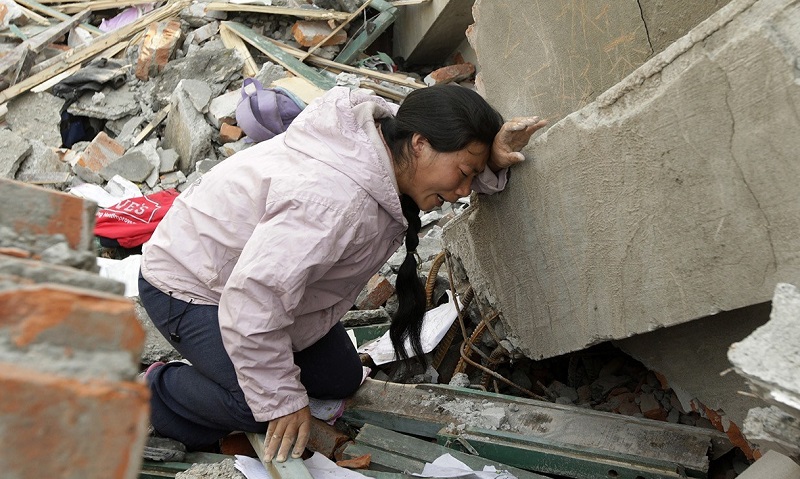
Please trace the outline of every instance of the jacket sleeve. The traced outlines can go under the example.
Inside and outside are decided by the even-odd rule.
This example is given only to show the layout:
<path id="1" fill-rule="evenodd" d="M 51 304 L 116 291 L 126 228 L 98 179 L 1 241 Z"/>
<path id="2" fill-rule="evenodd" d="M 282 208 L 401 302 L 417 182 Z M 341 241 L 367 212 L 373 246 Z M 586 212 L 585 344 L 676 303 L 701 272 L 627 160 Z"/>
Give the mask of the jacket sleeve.
<path id="1" fill-rule="evenodd" d="M 478 193 L 489 194 L 493 194 L 501 191 L 505 188 L 508 178 L 508 169 L 506 168 L 501 170 L 496 173 L 487 167 L 486 169 L 474 178 L 471 186 L 472 190 Z"/>
<path id="2" fill-rule="evenodd" d="M 348 224 L 343 213 L 328 205 L 315 201 L 292 198 L 271 202 L 244 248 L 222 293 L 219 308 L 219 321 L 223 342 L 236 370 L 238 381 L 256 420 L 264 422 L 292 413 L 308 405 L 308 397 L 299 379 L 300 371 L 294 363 L 292 342 L 286 328 L 294 322 L 295 309 L 305 293 L 306 286 L 318 279 L 342 256 L 346 248 L 354 239 L 356 229 Z"/>

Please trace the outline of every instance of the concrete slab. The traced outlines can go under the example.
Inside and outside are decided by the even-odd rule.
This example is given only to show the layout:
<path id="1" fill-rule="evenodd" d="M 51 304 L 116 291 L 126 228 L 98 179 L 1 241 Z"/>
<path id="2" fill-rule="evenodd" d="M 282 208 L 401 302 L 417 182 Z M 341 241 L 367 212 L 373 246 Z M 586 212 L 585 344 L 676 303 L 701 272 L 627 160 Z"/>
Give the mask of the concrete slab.
<path id="1" fill-rule="evenodd" d="M 741 427 L 750 409 L 767 406 L 766 402 L 759 398 L 737 393 L 748 389 L 746 381 L 740 376 L 731 372 L 726 353 L 730 344 L 741 340 L 768 321 L 770 306 L 768 302 L 724 312 L 708 317 L 614 342 L 617 347 L 665 377 L 680 399 L 685 411 L 693 410 L 692 403 L 695 399 L 707 407 L 725 415 L 726 419 Z"/>
<path id="2" fill-rule="evenodd" d="M 472 12 L 473 0 L 432 0 L 426 3 L 417 5 L 409 5 L 398 7 L 398 16 L 394 23 L 393 38 L 394 55 L 402 57 L 410 64 L 438 64 L 445 60 L 459 45 L 465 39 L 465 33 L 469 25 L 473 23 Z"/>
<path id="3" fill-rule="evenodd" d="M 59 125 L 60 121 L 60 112 L 64 103 L 63 99 L 45 92 L 39 93 L 29 92 L 12 100 L 8 106 L 8 112 L 5 118 L 11 129 L 16 133 L 29 140 L 38 140 L 49 146 L 60 147 L 62 143 Z"/>
<path id="4" fill-rule="evenodd" d="M 738 476 L 741 479 L 761 479 L 765 478 L 778 479 L 796 479 L 800 477 L 800 467 L 789 458 L 776 452 L 770 451 L 755 463 Z"/>
<path id="5" fill-rule="evenodd" d="M 634 0 L 591 2 L 515 2 L 491 0 L 476 0 L 474 10 L 475 22 L 466 35 L 476 51 L 479 63 L 478 84 L 490 101 L 501 108 L 501 113 L 508 117 L 536 114 L 549 119 L 552 124 L 589 103 L 598 95 L 618 82 L 649 58 L 653 53 L 638 2 Z"/>
<path id="6" fill-rule="evenodd" d="M 800 172 L 796 158 L 800 137 L 787 133 L 800 128 L 800 91 L 795 64 L 800 45 L 800 6 L 789 0 L 735 0 L 590 104 L 551 127 L 524 151 L 530 160 L 516 169 L 506 192 L 477 200 L 471 211 L 446 226 L 444 235 L 448 248 L 461 259 L 478 294 L 501 310 L 515 344 L 533 359 L 554 356 L 612 339 L 619 339 L 769 300 L 777 281 L 800 283 L 800 237 L 800 192 L 795 185 Z M 486 93 L 505 115 L 531 112 L 534 72 L 526 63 L 515 69 L 509 68 L 484 78 Z M 509 35 L 491 57 L 520 57 L 550 42 L 525 45 Z"/>

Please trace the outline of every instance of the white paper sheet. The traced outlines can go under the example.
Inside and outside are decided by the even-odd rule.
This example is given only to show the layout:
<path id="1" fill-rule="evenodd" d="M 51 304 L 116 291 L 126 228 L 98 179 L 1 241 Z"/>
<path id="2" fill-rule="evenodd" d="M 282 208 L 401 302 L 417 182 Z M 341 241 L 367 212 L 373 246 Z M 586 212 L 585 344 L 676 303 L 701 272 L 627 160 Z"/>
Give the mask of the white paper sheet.
<path id="1" fill-rule="evenodd" d="M 497 471 L 495 467 L 490 465 L 484 466 L 483 470 L 474 472 L 471 468 L 449 454 L 444 454 L 431 463 L 426 463 L 421 473 L 412 475 L 420 477 L 451 478 L 490 479 L 516 479 L 516 477 L 506 471 Z"/>
<path id="2" fill-rule="evenodd" d="M 421 333 L 421 344 L 425 353 L 432 351 L 439 343 L 445 335 L 457 317 L 457 312 L 452 293 L 448 291 L 449 302 L 429 311 L 425 315 Z M 395 352 L 387 331 L 382 337 L 375 341 L 364 345 L 358 349 L 358 353 L 368 353 L 376 365 L 384 364 L 395 360 Z M 409 341 L 405 345 L 406 350 L 412 355 Z"/>

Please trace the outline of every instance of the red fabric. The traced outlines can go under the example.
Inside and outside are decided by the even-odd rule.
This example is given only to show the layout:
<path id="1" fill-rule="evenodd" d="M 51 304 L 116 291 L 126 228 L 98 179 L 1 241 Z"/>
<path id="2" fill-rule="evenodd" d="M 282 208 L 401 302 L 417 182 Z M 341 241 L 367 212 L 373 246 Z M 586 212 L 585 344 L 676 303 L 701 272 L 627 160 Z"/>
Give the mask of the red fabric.
<path id="1" fill-rule="evenodd" d="M 179 192 L 173 188 L 145 196 L 126 199 L 111 207 L 97 210 L 94 235 L 117 240 L 123 248 L 134 248 L 140 246 L 150 238 L 157 225 L 172 205 Z"/>

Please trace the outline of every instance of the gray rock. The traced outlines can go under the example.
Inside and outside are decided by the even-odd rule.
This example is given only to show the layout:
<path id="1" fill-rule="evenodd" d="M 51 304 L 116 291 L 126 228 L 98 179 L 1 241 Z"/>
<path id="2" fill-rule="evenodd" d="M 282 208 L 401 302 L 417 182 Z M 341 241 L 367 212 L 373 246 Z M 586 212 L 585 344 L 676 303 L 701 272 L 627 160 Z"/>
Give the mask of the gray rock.
<path id="1" fill-rule="evenodd" d="M 81 95 L 77 101 L 68 107 L 68 112 L 74 115 L 110 120 L 116 120 L 124 117 L 136 115 L 140 112 L 140 107 L 136 97 L 136 92 L 132 91 L 127 84 L 123 84 L 120 88 L 116 89 L 109 87 L 104 88 L 101 93 L 102 97 L 95 92 L 88 92 Z"/>
<path id="2" fill-rule="evenodd" d="M 32 148 L 31 153 L 22 162 L 16 176 L 17 180 L 31 183 L 46 184 L 62 184 L 68 182 L 72 175 L 72 171 L 69 164 L 61 160 L 53 148 L 38 140 L 32 140 L 30 144 Z"/>
<path id="3" fill-rule="evenodd" d="M 21 136 L 10 130 L 3 128 L 0 132 L 0 177 L 14 179 L 23 161 L 32 152 L 32 147 L 30 143 Z"/>
<path id="4" fill-rule="evenodd" d="M 179 158 L 179 155 L 176 150 L 172 149 L 164 149 L 160 147 L 156 150 L 159 156 L 160 160 L 159 172 L 164 173 L 175 172 Z"/>
<path id="5" fill-rule="evenodd" d="M 49 146 L 57 147 L 61 146 L 62 142 L 60 131 L 60 118 L 59 113 L 64 104 L 64 100 L 49 93 L 30 93 L 19 96 L 10 101 L 8 105 L 8 112 L 5 117 L 8 124 L 13 131 L 28 140 L 38 140 Z"/>
<path id="6" fill-rule="evenodd" d="M 193 170 L 197 162 L 213 155 L 212 142 L 214 131 L 207 123 L 203 114 L 197 111 L 189 95 L 182 87 L 186 83 L 180 83 L 173 94 L 172 107 L 168 115 L 163 139 L 165 147 L 175 149 L 179 155 L 179 169 L 186 173 Z"/>
<path id="7" fill-rule="evenodd" d="M 134 183 L 140 183 L 145 181 L 155 167 L 145 151 L 137 147 L 131 150 L 101 169 L 99 173 L 104 179 L 109 180 L 116 175 L 118 175 Z"/>

